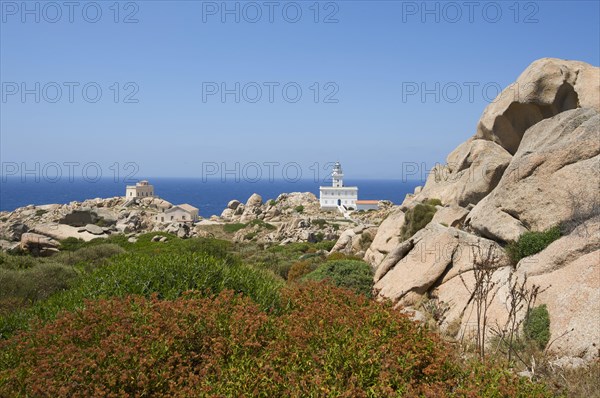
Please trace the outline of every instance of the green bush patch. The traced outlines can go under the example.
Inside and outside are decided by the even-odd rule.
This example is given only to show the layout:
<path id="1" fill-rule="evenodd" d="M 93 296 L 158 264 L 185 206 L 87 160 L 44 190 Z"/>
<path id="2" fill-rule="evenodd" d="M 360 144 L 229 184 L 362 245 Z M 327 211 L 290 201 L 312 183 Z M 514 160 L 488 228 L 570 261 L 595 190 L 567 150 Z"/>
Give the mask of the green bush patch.
<path id="1" fill-rule="evenodd" d="M 561 234 L 559 225 L 540 232 L 533 231 L 522 234 L 516 242 L 511 242 L 506 246 L 506 250 L 513 263 L 516 264 L 523 258 L 533 255 L 543 250 L 554 241 L 560 238 Z"/>
<path id="2" fill-rule="evenodd" d="M 410 238 L 417 232 L 426 226 L 432 219 L 437 210 L 435 206 L 441 204 L 441 201 L 435 199 L 431 199 L 426 202 L 418 204 L 414 207 L 408 210 L 405 215 L 405 223 L 401 230 L 401 240 L 403 241 Z"/>
<path id="3" fill-rule="evenodd" d="M 540 349 L 544 349 L 548 343 L 550 338 L 550 318 L 549 313 L 545 304 L 543 304 L 530 310 L 525 319 L 523 327 L 525 336 L 527 339 L 536 343 Z"/>
<path id="4" fill-rule="evenodd" d="M 335 260 L 333 261 L 328 261 L 304 277 L 303 280 L 316 280 L 314 281 L 328 280 L 338 287 L 342 287 L 351 289 L 370 298 L 373 284 L 373 275 L 370 266 L 363 261 L 355 260 Z"/>

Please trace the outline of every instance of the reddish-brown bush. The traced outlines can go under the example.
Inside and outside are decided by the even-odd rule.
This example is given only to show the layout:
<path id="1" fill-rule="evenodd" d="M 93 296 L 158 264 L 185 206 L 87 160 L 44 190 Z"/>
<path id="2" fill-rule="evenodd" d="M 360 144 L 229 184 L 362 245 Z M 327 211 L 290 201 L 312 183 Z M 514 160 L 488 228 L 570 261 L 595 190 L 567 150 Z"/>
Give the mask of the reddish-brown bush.
<path id="1" fill-rule="evenodd" d="M 201 298 L 193 292 L 171 302 L 137 297 L 87 302 L 84 310 L 63 314 L 54 322 L 37 326 L 0 344 L 0 396 L 98 397 L 137 396 L 262 396 L 268 397 L 341 396 L 345 397 L 382 396 L 417 396 L 434 397 L 457 396 L 546 396 L 541 387 L 524 382 L 501 370 L 486 368 L 481 365 L 461 366 L 447 346 L 435 336 L 386 305 L 379 304 L 341 288 L 311 282 L 288 289 L 283 293 L 288 305 L 282 314 L 264 313 L 249 299 L 226 291 L 213 298 Z"/>

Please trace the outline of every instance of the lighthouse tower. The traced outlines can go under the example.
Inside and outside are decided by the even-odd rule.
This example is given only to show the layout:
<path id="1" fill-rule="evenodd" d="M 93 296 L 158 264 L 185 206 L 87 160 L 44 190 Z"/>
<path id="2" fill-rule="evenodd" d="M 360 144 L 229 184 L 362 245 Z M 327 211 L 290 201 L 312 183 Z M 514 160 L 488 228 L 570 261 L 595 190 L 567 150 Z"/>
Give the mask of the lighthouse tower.
<path id="1" fill-rule="evenodd" d="M 339 188 L 343 187 L 343 172 L 341 166 L 341 165 L 338 160 L 338 162 L 336 162 L 333 168 L 332 177 L 332 182 L 333 180 L 332 186 L 335 188 Z"/>
<path id="2" fill-rule="evenodd" d="M 336 210 L 336 209 L 345 214 L 348 210 L 356 210 L 356 203 L 358 196 L 358 187 L 348 187 L 344 186 L 343 181 L 344 176 L 340 162 L 335 162 L 331 176 L 332 178 L 332 186 L 320 186 L 320 205 L 322 210 Z"/>

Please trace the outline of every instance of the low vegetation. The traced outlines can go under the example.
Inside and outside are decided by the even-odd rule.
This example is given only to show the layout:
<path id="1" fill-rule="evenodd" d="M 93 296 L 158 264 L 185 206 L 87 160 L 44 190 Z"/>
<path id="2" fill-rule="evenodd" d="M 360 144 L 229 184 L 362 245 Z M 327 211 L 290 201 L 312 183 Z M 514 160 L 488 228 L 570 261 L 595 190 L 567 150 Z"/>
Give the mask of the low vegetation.
<path id="1" fill-rule="evenodd" d="M 550 316 L 546 305 L 544 304 L 531 309 L 525 318 L 523 326 L 524 334 L 526 338 L 536 343 L 539 349 L 544 349 L 550 340 Z"/>
<path id="2" fill-rule="evenodd" d="M 229 233 L 234 233 L 244 228 L 257 226 L 261 229 L 273 230 L 277 228 L 273 225 L 265 222 L 262 220 L 256 219 L 246 223 L 233 223 L 223 224 L 223 228 L 224 232 Z"/>
<path id="3" fill-rule="evenodd" d="M 326 262 L 305 276 L 303 280 L 314 280 L 319 281 L 324 280 L 328 280 L 338 287 L 343 287 L 352 290 L 357 293 L 370 297 L 373 285 L 373 276 L 370 265 L 363 261 L 351 260 L 334 260 Z"/>
<path id="4" fill-rule="evenodd" d="M 506 246 L 506 250 L 513 263 L 516 264 L 523 258 L 533 255 L 543 250 L 554 241 L 560 238 L 561 234 L 561 230 L 559 226 L 556 226 L 541 232 L 532 231 L 523 233 L 516 242 L 511 242 Z"/>
<path id="5" fill-rule="evenodd" d="M 326 284 L 308 283 L 282 290 L 282 298 L 287 304 L 281 313 L 265 311 L 248 297 L 228 290 L 207 297 L 195 291 L 186 293 L 173 300 L 161 300 L 157 295 L 135 296 L 87 301 L 81 309 L 63 313 L 54 321 L 0 343 L 0 396 L 94 396 L 129 395 L 142 396 L 350 396 L 354 397 L 417 396 L 445 397 L 456 396 L 512 396 L 543 397 L 550 396 L 544 387 L 515 376 L 504 370 L 475 363 L 464 365 L 441 340 L 387 305 L 379 304 L 353 292 Z"/>
<path id="6" fill-rule="evenodd" d="M 167 233 L 148 233 L 131 242 L 121 235 L 86 242 L 75 240 L 63 241 L 62 252 L 49 258 L 1 254 L 0 259 L 1 286 L 12 286 L 0 292 L 0 396 L 108 396 L 113 395 L 182 396 L 524 396 L 541 397 L 552 396 L 545 386 L 518 377 L 492 363 L 468 362 L 426 327 L 414 323 L 387 304 L 370 299 L 373 281 L 370 265 L 355 257 L 341 253 L 327 254 L 335 242 L 297 243 L 267 247 L 250 242 L 237 244 L 213 238 L 180 239 Z M 168 237 L 166 242 L 152 242 L 155 235 Z"/>
<path id="7" fill-rule="evenodd" d="M 405 222 L 401 230 L 401 240 L 406 240 L 413 236 L 417 232 L 426 226 L 432 219 L 437 210 L 435 206 L 441 205 L 441 201 L 437 199 L 431 199 L 423 203 L 419 203 L 405 213 Z"/>

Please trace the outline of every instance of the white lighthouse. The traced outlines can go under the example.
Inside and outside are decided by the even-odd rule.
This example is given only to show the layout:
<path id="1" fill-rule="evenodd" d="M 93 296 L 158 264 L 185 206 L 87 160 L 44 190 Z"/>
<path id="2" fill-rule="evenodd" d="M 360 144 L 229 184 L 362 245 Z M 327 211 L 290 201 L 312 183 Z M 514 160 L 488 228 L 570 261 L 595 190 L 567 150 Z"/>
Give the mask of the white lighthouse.
<path id="1" fill-rule="evenodd" d="M 355 210 L 358 196 L 358 187 L 346 187 L 343 183 L 343 171 L 340 163 L 336 161 L 331 175 L 332 179 L 332 186 L 328 187 L 320 186 L 320 207 L 324 210 L 333 210 L 337 209 L 343 213 L 344 213 L 348 210 Z"/>

